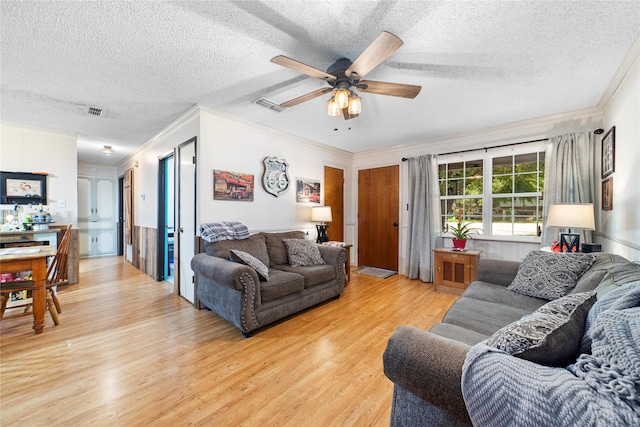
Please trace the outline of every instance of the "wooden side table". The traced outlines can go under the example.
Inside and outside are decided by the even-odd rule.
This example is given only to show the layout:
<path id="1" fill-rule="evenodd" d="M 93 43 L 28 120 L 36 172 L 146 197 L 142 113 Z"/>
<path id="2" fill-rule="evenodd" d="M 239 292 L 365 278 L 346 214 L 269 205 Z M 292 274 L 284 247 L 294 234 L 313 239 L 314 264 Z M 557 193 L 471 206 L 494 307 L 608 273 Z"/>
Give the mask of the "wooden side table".
<path id="1" fill-rule="evenodd" d="M 465 290 L 472 281 L 476 280 L 476 272 L 478 259 L 481 251 L 474 250 L 458 251 L 449 250 L 449 249 L 440 248 L 433 250 L 434 254 L 434 264 L 435 272 L 434 277 L 435 291 L 440 292 L 451 293 L 459 295 Z"/>

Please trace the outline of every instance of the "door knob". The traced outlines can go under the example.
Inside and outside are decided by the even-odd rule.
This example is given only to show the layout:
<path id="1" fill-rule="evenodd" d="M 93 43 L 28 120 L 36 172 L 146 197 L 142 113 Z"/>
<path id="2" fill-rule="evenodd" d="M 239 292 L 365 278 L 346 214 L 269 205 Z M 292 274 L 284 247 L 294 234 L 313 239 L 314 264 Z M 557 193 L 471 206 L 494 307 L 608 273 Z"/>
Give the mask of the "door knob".
<path id="1" fill-rule="evenodd" d="M 394 227 L 398 227 L 398 223 L 396 222 L 394 222 L 393 225 Z"/>
<path id="2" fill-rule="evenodd" d="M 183 227 L 180 227 L 179 230 L 180 233 L 183 233 L 184 231 Z"/>

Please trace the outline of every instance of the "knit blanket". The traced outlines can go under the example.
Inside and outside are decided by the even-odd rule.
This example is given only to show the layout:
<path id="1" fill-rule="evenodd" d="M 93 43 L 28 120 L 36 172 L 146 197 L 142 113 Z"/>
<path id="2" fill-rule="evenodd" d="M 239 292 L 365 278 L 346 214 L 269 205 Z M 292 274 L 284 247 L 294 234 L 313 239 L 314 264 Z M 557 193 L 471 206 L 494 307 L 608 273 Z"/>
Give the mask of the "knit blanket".
<path id="1" fill-rule="evenodd" d="M 473 426 L 640 426 L 640 281 L 627 284 L 608 294 L 595 304 L 590 313 L 594 313 L 586 331 L 591 340 L 591 352 L 581 354 L 575 363 L 566 368 L 551 368 L 520 359 L 481 343 L 471 348 L 463 365 L 462 392 Z"/>
<path id="2" fill-rule="evenodd" d="M 200 226 L 200 234 L 202 238 L 208 242 L 212 243 L 225 240 L 241 240 L 249 238 L 250 235 L 247 227 L 242 223 L 235 221 L 225 221 L 227 222 L 213 223 L 205 223 Z"/>

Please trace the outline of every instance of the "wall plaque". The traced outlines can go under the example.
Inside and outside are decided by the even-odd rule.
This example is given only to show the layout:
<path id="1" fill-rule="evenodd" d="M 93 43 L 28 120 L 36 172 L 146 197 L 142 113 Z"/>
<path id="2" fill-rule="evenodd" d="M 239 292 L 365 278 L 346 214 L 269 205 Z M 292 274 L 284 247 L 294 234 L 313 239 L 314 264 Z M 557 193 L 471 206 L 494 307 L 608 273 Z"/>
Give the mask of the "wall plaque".
<path id="1" fill-rule="evenodd" d="M 290 181 L 288 170 L 289 164 L 283 159 L 279 159 L 276 157 L 265 157 L 263 160 L 263 165 L 264 167 L 262 177 L 262 183 L 265 190 L 276 197 L 278 197 L 287 191 L 289 187 Z"/>

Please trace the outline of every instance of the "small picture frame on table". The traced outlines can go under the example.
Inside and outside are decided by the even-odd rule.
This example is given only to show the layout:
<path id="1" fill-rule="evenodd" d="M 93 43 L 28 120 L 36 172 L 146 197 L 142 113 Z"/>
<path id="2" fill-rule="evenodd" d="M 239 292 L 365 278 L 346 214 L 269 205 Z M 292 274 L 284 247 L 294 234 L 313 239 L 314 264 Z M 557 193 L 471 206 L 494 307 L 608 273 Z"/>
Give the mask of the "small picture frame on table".
<path id="1" fill-rule="evenodd" d="M 612 174 L 615 170 L 615 126 L 613 126 L 604 136 L 601 143 L 602 147 L 601 154 L 601 163 L 602 177 L 603 179 L 607 177 Z"/>
<path id="2" fill-rule="evenodd" d="M 602 181 L 602 210 L 612 210 L 613 206 L 613 178 L 609 178 Z"/>

